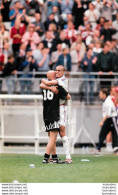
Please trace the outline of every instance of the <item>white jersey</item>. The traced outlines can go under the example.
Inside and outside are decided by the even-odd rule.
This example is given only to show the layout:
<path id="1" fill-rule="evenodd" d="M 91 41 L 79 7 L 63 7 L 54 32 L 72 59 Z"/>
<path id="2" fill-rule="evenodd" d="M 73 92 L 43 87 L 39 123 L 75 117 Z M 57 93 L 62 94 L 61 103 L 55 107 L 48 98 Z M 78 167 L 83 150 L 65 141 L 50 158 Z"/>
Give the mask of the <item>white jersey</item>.
<path id="1" fill-rule="evenodd" d="M 68 93 L 68 80 L 65 76 L 64 74 L 63 76 L 57 79 L 56 79 L 58 83 L 58 85 L 62 86 Z M 60 100 L 60 105 L 63 104 L 67 103 L 66 102 L 66 100 Z"/>
<path id="2" fill-rule="evenodd" d="M 111 96 L 108 96 L 104 102 L 103 101 L 102 109 L 103 117 L 104 119 L 107 115 L 108 117 L 108 118 L 117 116 L 116 108 L 113 101 L 112 102 Z"/>

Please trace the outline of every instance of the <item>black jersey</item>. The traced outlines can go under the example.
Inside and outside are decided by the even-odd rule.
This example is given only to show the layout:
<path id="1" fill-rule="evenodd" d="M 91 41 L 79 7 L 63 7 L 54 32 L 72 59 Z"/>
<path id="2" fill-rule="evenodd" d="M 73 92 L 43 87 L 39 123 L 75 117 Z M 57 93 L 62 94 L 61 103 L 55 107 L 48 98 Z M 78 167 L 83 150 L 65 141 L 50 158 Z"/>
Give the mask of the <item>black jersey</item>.
<path id="1" fill-rule="evenodd" d="M 59 114 L 60 116 L 59 111 L 60 111 L 59 106 L 60 105 L 59 102 L 60 99 L 65 99 L 68 93 L 63 87 L 58 85 L 57 88 L 59 91 L 59 93 L 57 94 L 55 94 L 50 90 L 43 89 L 43 115 L 44 121 L 46 126 L 50 124 L 54 124 L 55 122 L 59 122 L 60 117 Z"/>

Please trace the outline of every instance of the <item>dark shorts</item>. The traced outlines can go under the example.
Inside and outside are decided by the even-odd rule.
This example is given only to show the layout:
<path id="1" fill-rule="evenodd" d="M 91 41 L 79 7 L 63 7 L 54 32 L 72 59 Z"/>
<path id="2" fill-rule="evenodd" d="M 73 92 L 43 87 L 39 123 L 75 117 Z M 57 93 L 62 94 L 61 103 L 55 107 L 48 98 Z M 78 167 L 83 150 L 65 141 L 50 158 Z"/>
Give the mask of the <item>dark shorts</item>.
<path id="1" fill-rule="evenodd" d="M 59 121 L 52 122 L 44 121 L 45 125 L 45 130 L 46 132 L 53 131 L 59 131 L 59 126 L 60 128 Z"/>

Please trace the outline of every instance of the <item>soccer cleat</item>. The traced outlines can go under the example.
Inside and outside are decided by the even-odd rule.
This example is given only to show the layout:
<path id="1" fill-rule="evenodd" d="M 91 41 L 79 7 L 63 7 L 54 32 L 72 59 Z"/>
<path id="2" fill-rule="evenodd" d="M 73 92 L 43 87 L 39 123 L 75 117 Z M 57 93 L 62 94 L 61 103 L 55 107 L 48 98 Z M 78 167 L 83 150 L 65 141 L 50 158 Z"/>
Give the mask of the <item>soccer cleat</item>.
<path id="1" fill-rule="evenodd" d="M 44 159 L 43 159 L 42 163 L 47 164 L 51 163 L 50 162 L 50 160 L 46 158 Z"/>
<path id="2" fill-rule="evenodd" d="M 52 163 L 56 164 L 54 163 L 60 164 L 64 164 L 66 162 L 61 160 L 61 159 L 56 158 L 54 159 L 50 159 L 50 163 L 54 164 Z"/>
<path id="3" fill-rule="evenodd" d="M 72 164 L 73 163 L 72 159 L 66 159 L 65 162 L 67 164 Z"/>
<path id="4" fill-rule="evenodd" d="M 112 147 L 106 147 L 106 152 L 113 152 L 113 151 Z"/>
<path id="5" fill-rule="evenodd" d="M 118 147 L 115 147 L 113 150 L 114 154 L 118 153 Z"/>
<path id="6" fill-rule="evenodd" d="M 118 152 L 117 152 L 113 154 L 116 156 L 118 156 Z"/>
<path id="7" fill-rule="evenodd" d="M 95 150 L 91 150 L 91 153 L 97 155 L 101 155 L 101 151 L 97 149 L 93 149 Z"/>

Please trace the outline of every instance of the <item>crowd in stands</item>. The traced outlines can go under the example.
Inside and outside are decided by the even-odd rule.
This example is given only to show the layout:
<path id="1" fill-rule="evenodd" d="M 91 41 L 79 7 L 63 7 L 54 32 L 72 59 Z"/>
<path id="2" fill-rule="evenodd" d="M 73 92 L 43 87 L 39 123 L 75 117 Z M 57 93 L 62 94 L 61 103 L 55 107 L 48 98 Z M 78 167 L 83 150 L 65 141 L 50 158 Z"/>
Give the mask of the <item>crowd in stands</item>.
<path id="1" fill-rule="evenodd" d="M 32 74 L 30 73 L 34 70 L 40 72 L 45 72 L 51 69 L 55 69 L 56 66 L 62 64 L 67 72 L 98 72 L 101 78 L 114 78 L 113 72 L 118 72 L 118 2 L 115 0 L 94 0 L 92 1 L 80 0 L 10 0 L 0 0 L 0 12 L 1 10 L 0 19 L 0 71 L 6 79 L 8 89 L 8 93 L 13 93 L 14 89 L 14 82 L 11 78 L 20 71 L 24 73 L 18 76 L 24 80 L 20 79 L 21 93 L 25 93 L 24 88 L 26 87 L 29 94 L 31 93 L 31 80 Z M 93 96 L 93 88 L 94 82 L 90 82 L 91 93 L 90 97 L 92 102 Z M 94 75 L 84 75 L 84 78 L 94 78 Z M 106 82 L 107 86 L 111 86 L 111 82 Z M 85 80 L 85 87 L 87 92 L 87 83 Z M 104 71 L 108 73 L 108 75 L 103 75 Z M 25 77 L 30 79 L 25 81 Z M 1 81 L 0 82 L 0 92 L 1 90 Z"/>

